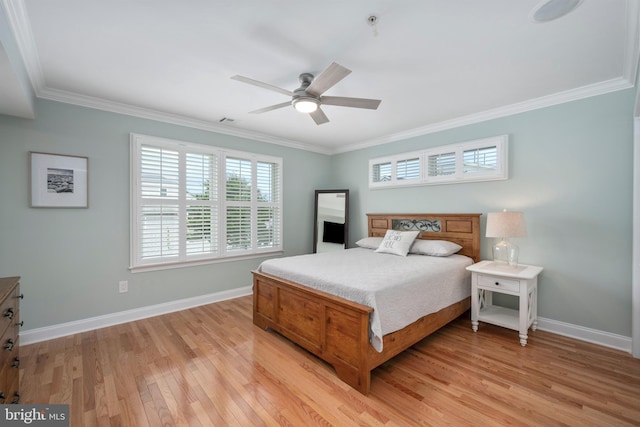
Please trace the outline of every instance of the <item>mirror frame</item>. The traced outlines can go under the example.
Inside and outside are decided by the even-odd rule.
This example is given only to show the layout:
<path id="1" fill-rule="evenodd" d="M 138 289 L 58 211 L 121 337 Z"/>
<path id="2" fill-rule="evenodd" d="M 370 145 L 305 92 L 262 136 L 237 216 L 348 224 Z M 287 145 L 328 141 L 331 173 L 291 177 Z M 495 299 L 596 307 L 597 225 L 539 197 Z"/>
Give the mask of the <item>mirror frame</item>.
<path id="1" fill-rule="evenodd" d="M 344 218 L 344 249 L 348 249 L 348 236 L 349 214 L 349 189 L 342 189 L 334 190 L 328 189 L 330 190 L 315 190 L 314 217 L 314 226 L 313 249 L 313 253 L 317 253 L 317 247 L 319 234 L 318 225 L 318 203 L 320 194 L 337 193 L 341 193 L 345 195 Z"/>

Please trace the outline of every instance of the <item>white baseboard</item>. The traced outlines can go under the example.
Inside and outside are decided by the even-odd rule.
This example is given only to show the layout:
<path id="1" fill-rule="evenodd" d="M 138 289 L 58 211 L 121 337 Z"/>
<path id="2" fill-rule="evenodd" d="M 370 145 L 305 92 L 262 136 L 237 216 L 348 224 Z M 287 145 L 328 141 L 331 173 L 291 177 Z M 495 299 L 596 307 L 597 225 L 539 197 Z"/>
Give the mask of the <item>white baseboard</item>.
<path id="1" fill-rule="evenodd" d="M 252 286 L 241 288 L 150 306 L 115 313 L 41 328 L 21 331 L 20 336 L 21 345 L 26 345 L 57 338 L 151 317 L 212 303 L 245 296 L 252 294 Z M 545 318 L 538 318 L 538 329 L 592 343 L 620 350 L 631 353 L 632 345 L 632 338 Z"/>
<path id="2" fill-rule="evenodd" d="M 170 302 L 90 318 L 36 329 L 20 331 L 20 345 L 26 345 L 93 330 L 169 313 L 199 306 L 222 301 L 252 294 L 252 286 L 244 287 Z"/>
<path id="3" fill-rule="evenodd" d="M 538 317 L 538 329 L 588 342 L 599 345 L 620 350 L 631 353 L 632 347 L 632 338 L 624 336 L 566 323 L 550 319 Z"/>

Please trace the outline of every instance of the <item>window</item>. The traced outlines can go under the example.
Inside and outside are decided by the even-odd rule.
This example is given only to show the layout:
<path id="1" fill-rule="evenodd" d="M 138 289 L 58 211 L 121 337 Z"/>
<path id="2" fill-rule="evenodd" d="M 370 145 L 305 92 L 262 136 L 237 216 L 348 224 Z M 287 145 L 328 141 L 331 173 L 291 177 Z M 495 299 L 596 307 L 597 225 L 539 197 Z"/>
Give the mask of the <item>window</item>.
<path id="1" fill-rule="evenodd" d="M 416 157 L 411 159 L 401 160 L 396 163 L 396 178 L 399 180 L 414 180 L 420 178 L 420 158 Z"/>
<path id="2" fill-rule="evenodd" d="M 370 187 L 373 186 L 385 187 L 391 185 L 407 185 L 419 182 L 421 178 L 421 153 L 409 153 L 396 156 L 370 161 Z"/>
<path id="3" fill-rule="evenodd" d="M 427 177 L 440 177 L 455 174 L 456 168 L 456 152 L 448 152 L 446 153 L 441 153 L 429 155 L 427 157 Z"/>
<path id="4" fill-rule="evenodd" d="M 369 188 L 383 188 L 414 185 L 423 185 L 507 179 L 508 175 L 507 160 L 507 148 L 508 138 L 506 134 L 502 136 L 432 148 L 419 152 L 408 153 L 370 160 L 369 165 Z"/>
<path id="5" fill-rule="evenodd" d="M 392 173 L 392 162 L 386 162 L 382 163 L 372 164 L 372 182 L 376 183 L 389 182 L 391 181 Z"/>
<path id="6" fill-rule="evenodd" d="M 132 134 L 131 139 L 131 163 L 132 167 L 131 186 L 132 203 L 131 210 L 131 269 L 136 271 L 207 262 L 238 256 L 249 256 L 282 250 L 282 199 L 282 159 L 240 152 L 233 152 L 213 147 Z"/>

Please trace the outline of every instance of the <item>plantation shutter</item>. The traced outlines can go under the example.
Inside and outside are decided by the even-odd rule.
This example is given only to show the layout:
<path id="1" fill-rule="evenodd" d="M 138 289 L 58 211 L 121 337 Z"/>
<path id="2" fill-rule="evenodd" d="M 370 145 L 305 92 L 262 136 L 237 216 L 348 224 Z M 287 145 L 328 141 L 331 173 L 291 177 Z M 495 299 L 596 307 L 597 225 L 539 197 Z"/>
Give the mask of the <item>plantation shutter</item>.
<path id="1" fill-rule="evenodd" d="M 257 249 L 278 248 L 281 244 L 280 240 L 281 232 L 281 198 L 280 189 L 282 186 L 280 168 L 279 163 L 265 162 L 258 161 L 257 164 L 256 206 L 257 204 L 257 228 L 256 232 L 257 236 Z"/>
<path id="2" fill-rule="evenodd" d="M 488 138 L 426 149 L 422 151 L 393 155 L 369 160 L 369 188 L 387 188 L 418 185 L 435 185 L 439 184 L 497 180 L 508 179 L 508 135 Z"/>
<path id="3" fill-rule="evenodd" d="M 190 256 L 217 253 L 219 244 L 218 231 L 218 199 L 217 178 L 218 172 L 216 156 L 210 154 L 186 153 L 186 225 L 187 229 L 186 236 L 186 255 Z"/>
<path id="4" fill-rule="evenodd" d="M 392 175 L 392 162 L 385 162 L 383 163 L 377 163 L 372 165 L 372 182 L 375 183 L 387 182 L 391 181 Z"/>
<path id="5" fill-rule="evenodd" d="M 172 266 L 207 263 L 219 258 L 236 257 L 282 250 L 282 159 L 274 157 L 236 151 L 232 152 L 213 147 L 141 135 L 131 134 L 131 270 L 145 271 Z"/>
<path id="6" fill-rule="evenodd" d="M 498 159 L 498 151 L 497 146 L 492 146 L 490 147 L 486 147 L 470 149 L 463 152 L 463 166 L 465 174 L 482 173 L 492 173 L 497 171 Z"/>
<path id="7" fill-rule="evenodd" d="M 141 209 L 139 218 L 140 226 L 139 230 L 140 256 L 143 261 L 159 257 L 177 257 L 179 253 L 179 227 L 180 223 L 179 200 L 179 153 L 173 150 L 143 145 L 141 151 L 140 184 Z"/>
<path id="8" fill-rule="evenodd" d="M 427 165 L 427 172 L 429 177 L 435 177 L 442 176 L 451 175 L 455 174 L 456 170 L 456 152 L 450 152 L 448 153 L 436 154 L 428 156 Z"/>
<path id="9" fill-rule="evenodd" d="M 416 180 L 420 179 L 420 157 L 403 160 L 399 160 L 396 165 L 396 180 Z"/>
<path id="10" fill-rule="evenodd" d="M 226 248 L 227 252 L 250 250 L 252 246 L 251 231 L 251 201 L 253 176 L 252 171 L 252 160 L 239 158 L 226 157 Z"/>

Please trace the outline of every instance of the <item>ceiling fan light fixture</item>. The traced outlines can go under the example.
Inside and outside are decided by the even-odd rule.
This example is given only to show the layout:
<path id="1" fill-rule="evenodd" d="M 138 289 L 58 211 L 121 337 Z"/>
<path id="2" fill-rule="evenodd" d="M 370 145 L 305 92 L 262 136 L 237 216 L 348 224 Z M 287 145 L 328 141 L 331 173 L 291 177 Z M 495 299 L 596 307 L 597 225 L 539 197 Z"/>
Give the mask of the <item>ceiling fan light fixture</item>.
<path id="1" fill-rule="evenodd" d="M 302 96 L 295 99 L 291 102 L 296 110 L 302 113 L 312 113 L 316 111 L 319 107 L 319 102 L 317 99 L 310 97 L 306 97 Z"/>
<path id="2" fill-rule="evenodd" d="M 531 19 L 536 22 L 546 22 L 554 20 L 566 15 L 575 9 L 583 0 L 544 0 L 534 7 L 530 14 Z"/>

